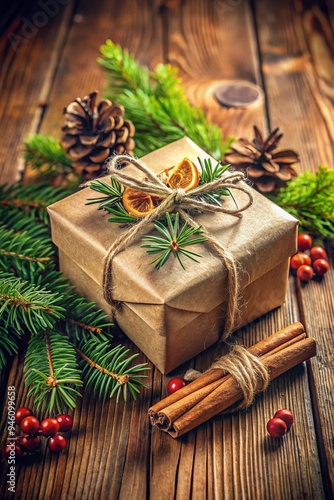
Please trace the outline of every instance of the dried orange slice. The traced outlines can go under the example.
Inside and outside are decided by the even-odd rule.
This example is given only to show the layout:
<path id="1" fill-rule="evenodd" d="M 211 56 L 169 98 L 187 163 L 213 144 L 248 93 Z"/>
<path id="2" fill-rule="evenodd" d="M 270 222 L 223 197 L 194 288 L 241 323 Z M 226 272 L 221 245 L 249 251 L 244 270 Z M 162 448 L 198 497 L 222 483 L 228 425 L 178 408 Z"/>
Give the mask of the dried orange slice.
<path id="1" fill-rule="evenodd" d="M 195 164 L 187 158 L 184 158 L 179 164 L 174 167 L 172 174 L 168 181 L 168 184 L 172 189 L 181 188 L 188 191 L 198 186 L 200 179 L 198 170 Z"/>
<path id="2" fill-rule="evenodd" d="M 167 168 L 158 175 L 161 181 L 173 189 L 181 188 L 188 192 L 199 184 L 199 172 L 195 164 L 185 157 L 180 163 L 173 168 L 171 176 L 170 178 Z M 137 218 L 145 216 L 157 207 L 161 202 L 161 198 L 147 193 L 130 188 L 126 188 L 122 196 L 122 203 L 127 212 Z"/>
<path id="3" fill-rule="evenodd" d="M 134 216 L 138 218 L 143 217 L 152 211 L 161 202 L 161 198 L 130 188 L 126 188 L 123 193 L 122 198 L 122 202 L 124 207 L 129 214 Z"/>

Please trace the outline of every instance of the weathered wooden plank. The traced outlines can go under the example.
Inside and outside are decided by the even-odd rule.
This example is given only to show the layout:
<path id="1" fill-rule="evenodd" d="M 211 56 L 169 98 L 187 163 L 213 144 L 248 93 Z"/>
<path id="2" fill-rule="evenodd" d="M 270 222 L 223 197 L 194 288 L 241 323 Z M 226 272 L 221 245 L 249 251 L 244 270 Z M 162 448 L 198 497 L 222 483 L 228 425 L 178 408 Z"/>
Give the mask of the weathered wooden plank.
<path id="1" fill-rule="evenodd" d="M 259 63 L 256 54 L 256 39 L 253 32 L 251 11 L 247 1 L 233 2 L 222 0 L 216 0 L 212 2 L 184 2 L 181 9 L 169 9 L 168 14 L 169 37 L 168 42 L 168 62 L 180 68 L 180 72 L 187 89 L 187 95 L 193 104 L 201 107 L 205 110 L 207 117 L 219 125 L 225 134 L 238 137 L 245 132 L 249 137 L 252 133 L 252 125 L 257 124 L 261 127 L 266 127 L 264 111 L 264 103 L 246 109 L 221 107 L 214 95 L 215 91 L 221 84 L 231 80 L 242 80 L 262 85 Z"/>
<path id="2" fill-rule="evenodd" d="M 96 61 L 99 54 L 99 48 L 108 38 L 128 49 L 144 64 L 152 66 L 163 60 L 162 39 L 159 12 L 156 1 L 134 2 L 130 0 L 124 0 L 121 5 L 117 2 L 111 2 L 105 1 L 99 5 L 99 15 L 97 15 L 97 6 L 91 2 L 82 1 L 79 5 L 58 72 L 55 79 L 49 101 L 41 127 L 41 133 L 50 134 L 59 139 L 61 133 L 61 127 L 63 123 L 63 108 L 78 96 L 82 97 L 92 90 L 96 89 L 102 93 L 103 88 L 106 83 L 105 73 Z"/>
<path id="3" fill-rule="evenodd" d="M 4 39 L 4 44 L 0 76 L 0 90 L 2 98 L 0 105 L 0 130 L 1 134 L 0 155 L 0 182 L 12 182 L 17 179 L 24 166 L 22 158 L 23 141 L 29 134 L 37 131 L 43 109 L 43 104 L 48 95 L 66 34 L 73 5 L 61 6 L 57 4 L 58 10 L 56 14 L 50 16 L 39 6 L 32 3 L 29 13 L 18 20 L 15 32 L 8 31 Z"/>
<path id="4" fill-rule="evenodd" d="M 260 47 L 263 63 L 264 79 L 267 91 L 269 114 L 272 123 L 281 125 L 285 133 L 285 144 L 295 148 L 301 155 L 301 170 L 316 170 L 319 164 L 326 164 L 333 168 L 333 71 L 334 65 L 333 30 L 325 11 L 320 9 L 318 2 L 296 2 L 295 10 L 291 9 L 291 3 L 286 1 L 273 5 L 269 13 L 266 2 L 258 1 L 256 10 Z M 318 357 L 310 363 L 311 371 L 310 381 L 313 396 L 314 418 L 322 463 L 322 470 L 326 492 L 330 495 L 334 490 L 333 433 L 334 424 L 332 412 L 328 411 L 328 403 L 333 402 L 333 390 L 334 374 L 332 349 L 333 285 L 333 264 L 331 270 L 323 280 L 315 281 L 303 287 L 299 294 L 301 311 L 308 333 L 318 340 Z M 266 24 L 261 21 L 266 14 Z M 280 29 L 274 29 L 279 25 Z"/>

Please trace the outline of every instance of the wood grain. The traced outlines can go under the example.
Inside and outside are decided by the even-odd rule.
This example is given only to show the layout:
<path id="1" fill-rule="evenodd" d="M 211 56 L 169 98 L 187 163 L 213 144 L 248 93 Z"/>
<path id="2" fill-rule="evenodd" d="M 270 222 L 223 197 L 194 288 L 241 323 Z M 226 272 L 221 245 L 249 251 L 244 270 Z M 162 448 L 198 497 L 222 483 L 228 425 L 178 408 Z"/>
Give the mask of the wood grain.
<path id="1" fill-rule="evenodd" d="M 10 39 L 11 34 L 10 30 L 5 34 L 0 75 L 0 90 L 2 98 L 0 104 L 0 132 L 1 136 L 0 151 L 0 182 L 7 182 L 11 183 L 18 178 L 24 167 L 22 155 L 23 149 L 23 141 L 28 135 L 37 131 L 45 102 L 48 96 L 54 73 L 59 61 L 61 46 L 68 28 L 69 18 L 72 8 L 72 3 L 64 7 L 59 5 L 59 12 L 54 17 L 46 16 L 42 19 L 34 17 L 42 10 L 32 3 L 30 11 L 15 24 L 15 35 L 23 41 L 21 45 Z M 46 25 L 39 28 L 38 19 L 41 24 L 44 18 L 48 21 Z M 32 26 L 29 31 L 27 27 L 28 20 Z M 37 27 L 33 22 L 37 20 Z M 26 32 L 29 36 L 23 36 Z"/>
<path id="2" fill-rule="evenodd" d="M 301 155 L 300 171 L 311 170 L 316 171 L 320 163 L 333 167 L 333 72 L 334 66 L 333 29 L 319 5 L 303 6 L 303 2 L 296 2 L 296 9 L 292 11 L 290 2 L 282 2 L 272 8 L 265 24 L 260 21 L 267 9 L 266 2 L 258 1 L 256 10 L 260 47 L 262 54 L 264 77 L 271 120 L 281 124 L 285 135 L 285 145 L 296 149 Z M 327 319 L 333 316 L 334 305 L 333 288 L 334 284 L 333 261 L 330 271 L 325 278 L 299 287 L 299 302 L 300 312 L 308 333 L 318 340 L 318 355 L 310 364 L 310 381 L 315 414 L 314 421 L 320 448 L 321 464 L 326 493 L 330 495 L 334 490 L 333 432 L 334 427 L 333 412 L 328 410 L 328 403 L 333 402 L 334 366 L 331 346 L 333 333 L 332 322 Z M 281 26 L 280 30 L 274 29 L 277 24 Z"/>
<path id="3" fill-rule="evenodd" d="M 226 136 L 231 135 L 238 137 L 243 134 L 250 138 L 253 124 L 257 124 L 261 128 L 266 128 L 264 109 L 264 103 L 244 109 L 223 107 L 217 102 L 214 93 L 219 85 L 229 80 L 244 80 L 262 85 L 261 75 L 259 69 L 259 61 L 256 51 L 256 40 L 253 28 L 251 10 L 247 1 L 235 2 L 218 0 L 211 2 L 189 1 L 184 3 L 179 9 L 168 10 L 168 62 L 180 68 L 180 72 L 187 89 L 187 95 L 192 103 L 203 108 L 209 118 L 220 126 Z"/>

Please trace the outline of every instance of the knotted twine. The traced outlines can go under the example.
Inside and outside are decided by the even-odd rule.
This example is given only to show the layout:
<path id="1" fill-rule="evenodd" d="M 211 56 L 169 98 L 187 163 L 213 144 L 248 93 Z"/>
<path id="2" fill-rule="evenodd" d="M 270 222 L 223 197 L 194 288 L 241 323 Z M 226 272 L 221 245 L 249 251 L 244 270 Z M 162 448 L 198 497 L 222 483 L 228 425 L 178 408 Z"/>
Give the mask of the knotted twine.
<path id="1" fill-rule="evenodd" d="M 200 227 L 197 223 L 185 210 L 196 209 L 202 212 L 205 211 L 222 213 L 241 218 L 242 212 L 251 206 L 253 199 L 249 189 L 245 186 L 235 185 L 246 178 L 243 172 L 230 172 L 208 183 L 200 185 L 187 192 L 181 188 L 172 189 L 163 183 L 154 172 L 138 160 L 127 155 L 116 155 L 109 160 L 108 167 L 108 173 L 123 186 L 160 197 L 162 200 L 160 204 L 136 224 L 130 227 L 118 238 L 113 243 L 105 256 L 103 274 L 103 291 L 105 300 L 113 307 L 113 315 L 117 310 L 117 304 L 112 297 L 112 262 L 114 257 L 137 239 L 142 229 L 149 227 L 152 222 L 161 218 L 167 212 L 178 212 L 183 221 L 196 228 Z M 228 295 L 226 318 L 221 338 L 225 338 L 231 332 L 238 309 L 239 286 L 236 265 L 232 256 L 228 250 L 222 246 L 218 240 L 209 234 L 207 230 L 201 226 L 202 231 L 208 242 L 215 250 L 226 267 L 228 284 L 227 297 Z M 232 189 L 244 192 L 248 198 L 244 205 L 235 209 L 226 209 L 221 206 L 211 204 L 201 200 L 199 196 L 219 189 Z M 132 165 L 145 174 L 145 178 L 135 178 L 123 171 L 128 165 Z"/>
<path id="2" fill-rule="evenodd" d="M 243 394 L 243 399 L 238 405 L 234 405 L 225 411 L 228 413 L 249 407 L 252 403 L 256 394 L 266 390 L 270 381 L 268 370 L 259 357 L 251 353 L 245 348 L 239 345 L 231 346 L 230 352 L 217 360 L 203 373 L 192 368 L 188 369 L 183 378 L 189 382 L 198 378 L 205 373 L 213 369 L 220 369 L 229 374 L 236 380 Z"/>

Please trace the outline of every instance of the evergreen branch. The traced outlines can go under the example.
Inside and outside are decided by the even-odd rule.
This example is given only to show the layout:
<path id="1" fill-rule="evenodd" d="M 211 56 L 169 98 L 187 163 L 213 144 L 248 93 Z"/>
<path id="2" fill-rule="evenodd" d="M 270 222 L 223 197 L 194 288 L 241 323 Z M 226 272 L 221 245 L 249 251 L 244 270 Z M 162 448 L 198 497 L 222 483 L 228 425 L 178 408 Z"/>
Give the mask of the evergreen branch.
<path id="1" fill-rule="evenodd" d="M 122 395 L 125 401 L 127 400 L 127 394 L 128 390 L 135 400 L 140 387 L 145 387 L 141 380 L 147 376 L 140 374 L 147 369 L 147 363 L 140 364 L 129 367 L 130 363 L 139 355 L 135 354 L 128 357 L 129 350 L 120 345 L 110 350 L 110 341 L 103 333 L 98 336 L 92 335 L 88 341 L 79 343 L 81 344 L 75 349 L 82 360 L 80 364 L 83 370 L 83 377 L 86 387 L 91 386 L 94 393 L 103 399 L 110 398 L 115 395 L 117 403 Z"/>
<path id="2" fill-rule="evenodd" d="M 334 241 L 334 170 L 331 170 L 324 166 L 320 166 L 316 173 L 313 173 L 308 171 L 298 175 L 296 178 L 288 182 L 286 187 L 281 189 L 277 196 L 269 196 L 273 201 L 299 220 L 301 228 L 305 231 L 309 232 L 316 237 L 328 238 Z"/>
<path id="3" fill-rule="evenodd" d="M 71 161 L 67 157 L 65 151 L 59 143 L 53 137 L 40 134 L 35 134 L 25 140 L 25 144 L 26 148 L 24 154 L 25 159 L 32 169 L 39 170 L 48 175 L 56 175 L 67 174 L 72 171 Z"/>
<path id="4" fill-rule="evenodd" d="M 20 332 L 14 328 L 0 324 L 0 370 L 2 370 L 6 364 L 7 356 L 10 355 L 17 354 L 19 349 L 19 345 L 21 338 Z"/>
<path id="5" fill-rule="evenodd" d="M 48 184 L 37 184 L 25 186 L 20 183 L 17 183 L 11 186 L 0 185 L 0 215 L 2 221 L 2 215 L 7 212 L 10 208 L 14 209 L 28 217 L 42 222 L 47 225 L 49 224 L 49 220 L 46 208 L 53 203 L 69 195 L 70 192 L 63 188 L 54 188 Z"/>
<path id="6" fill-rule="evenodd" d="M 29 328 L 34 334 L 38 334 L 42 330 L 53 326 L 57 320 L 63 317 L 64 308 L 59 305 L 61 298 L 58 294 L 53 294 L 49 291 L 32 284 L 22 281 L 11 274 L 0 272 L 0 316 L 5 326 L 11 325 L 19 332 L 24 332 Z"/>
<path id="7" fill-rule="evenodd" d="M 76 397 L 81 395 L 76 388 L 83 385 L 78 367 L 74 348 L 65 337 L 55 331 L 35 334 L 30 340 L 25 358 L 25 365 L 24 369 L 26 386 L 31 386 L 29 391 L 28 396 L 34 396 L 34 400 L 37 408 L 42 408 L 47 409 L 50 413 L 56 411 L 60 413 L 64 412 L 68 408 L 75 408 Z"/>
<path id="8" fill-rule="evenodd" d="M 202 110 L 192 106 L 186 96 L 176 69 L 168 65 L 158 64 L 153 72 L 140 65 L 128 52 L 109 40 L 100 49 L 102 57 L 97 60 L 107 72 L 111 85 L 107 92 L 107 96 L 112 100 L 118 102 L 124 106 L 128 117 L 136 126 L 136 152 L 140 156 L 163 146 L 187 135 L 206 151 L 219 160 L 228 148 L 231 140 L 224 142 L 221 129 L 212 123 L 208 122 Z"/>
<path id="9" fill-rule="evenodd" d="M 33 275 L 44 270 L 47 265 L 54 265 L 53 257 L 54 253 L 54 249 L 48 236 L 44 246 L 40 240 L 30 236 L 27 231 L 21 232 L 16 232 L 0 225 L 0 271 L 10 270 L 24 279 L 31 281 Z"/>
<path id="10" fill-rule="evenodd" d="M 185 247 L 206 241 L 206 238 L 202 236 L 202 231 L 200 227 L 197 228 L 189 227 L 186 221 L 180 230 L 179 225 L 179 213 L 175 214 L 174 224 L 168 211 L 166 217 L 167 226 L 159 221 L 154 221 L 154 227 L 163 237 L 159 237 L 150 235 L 142 237 L 143 241 L 148 243 L 141 245 L 143 249 L 146 248 L 148 254 L 159 254 L 150 264 L 156 263 L 155 268 L 160 269 L 168 259 L 171 254 L 177 259 L 183 269 L 185 269 L 180 254 L 185 256 L 198 263 L 198 260 L 194 257 L 201 257 L 201 255 L 194 252 L 188 251 Z"/>
<path id="11" fill-rule="evenodd" d="M 211 182 L 216 179 L 222 176 L 225 171 L 229 168 L 228 164 L 223 166 L 219 161 L 216 165 L 214 169 L 210 158 L 202 160 L 199 156 L 198 160 L 201 167 L 200 178 L 200 184 L 205 184 Z M 221 206 L 220 198 L 223 196 L 231 196 L 237 208 L 239 208 L 236 200 L 232 192 L 228 187 L 224 189 L 218 189 L 210 193 L 206 193 L 202 194 L 200 198 L 204 200 L 209 203 L 219 206 Z"/>

